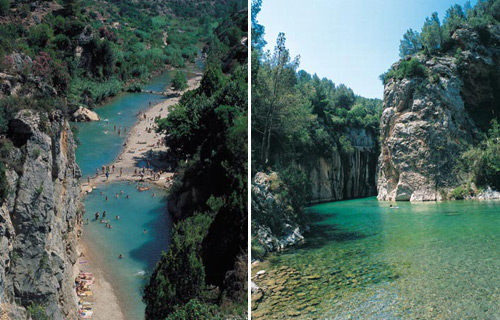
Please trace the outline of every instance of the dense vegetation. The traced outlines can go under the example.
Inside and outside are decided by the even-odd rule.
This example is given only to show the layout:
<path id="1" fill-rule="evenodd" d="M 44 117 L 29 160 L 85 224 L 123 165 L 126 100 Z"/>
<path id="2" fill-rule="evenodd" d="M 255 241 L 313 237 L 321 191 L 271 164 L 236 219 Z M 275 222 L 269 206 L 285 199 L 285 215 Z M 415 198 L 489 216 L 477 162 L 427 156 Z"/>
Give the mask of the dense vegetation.
<path id="1" fill-rule="evenodd" d="M 293 194 L 292 206 L 298 220 L 302 222 L 300 215 L 307 200 L 307 181 L 305 173 L 295 164 L 303 158 L 312 155 L 322 156 L 329 159 L 336 150 L 346 156 L 354 151 L 349 138 L 349 128 L 363 128 L 376 134 L 378 130 L 379 118 L 382 106 L 381 100 L 364 98 L 354 94 L 353 90 L 342 84 L 337 85 L 327 78 L 320 79 L 316 74 L 312 75 L 303 70 L 297 71 L 299 64 L 299 57 L 291 58 L 286 47 L 284 34 L 279 34 L 274 51 L 268 54 L 262 50 L 266 43 L 263 39 L 264 27 L 257 22 L 257 15 L 260 10 L 261 1 L 252 1 L 252 64 L 251 68 L 252 84 L 252 176 L 258 171 L 278 171 L 282 184 L 278 191 L 285 196 Z M 259 217 L 257 211 L 253 217 L 253 221 L 258 221 L 270 227 L 280 224 L 280 217 Z"/>
<path id="2" fill-rule="evenodd" d="M 247 50 L 238 37 L 246 37 L 247 13 L 243 10 L 228 17 L 222 24 L 230 28 L 217 28 L 209 48 L 208 63 L 199 88 L 185 93 L 178 104 L 171 110 L 167 118 L 158 120 L 158 132 L 167 134 L 166 139 L 173 155 L 184 163 L 179 167 L 179 175 L 170 192 L 174 197 L 187 190 L 196 189 L 200 199 L 189 216 L 175 223 L 169 252 L 163 255 L 145 289 L 146 319 L 217 319 L 228 313 L 233 316 L 244 317 L 246 305 L 247 178 L 247 60 L 231 62 L 229 69 L 225 68 L 227 57 L 237 50 Z M 228 34 L 232 29 L 236 34 Z"/>
<path id="3" fill-rule="evenodd" d="M 469 1 L 463 6 L 456 4 L 448 9 L 442 24 L 436 12 L 426 19 L 420 33 L 414 30 L 410 29 L 403 35 L 403 39 L 400 42 L 400 55 L 403 59 L 407 56 L 422 52 L 428 55 L 438 54 L 447 51 L 455 46 L 452 36 L 453 32 L 460 26 L 467 25 L 483 33 L 487 25 L 497 23 L 500 18 L 500 1 L 496 0 L 480 0 L 473 8 Z"/>
<path id="4" fill-rule="evenodd" d="M 72 0 L 28 2 L 2 0 L 0 6 L 0 69 L 3 79 L 16 79 L 11 86 L 2 81 L 0 88 L 0 135 L 6 134 L 8 121 L 21 109 L 31 109 L 51 112 L 58 109 L 67 117 L 80 105 L 92 107 L 123 90 L 138 90 L 138 84 L 153 74 L 170 66 L 181 68 L 194 61 L 203 47 L 207 44 L 220 17 L 245 6 L 244 1 L 230 0 L 203 2 L 203 10 L 198 10 L 196 5 L 182 1 L 106 1 Z M 1 155 L 0 178 L 0 196 L 5 195 L 3 168 L 9 155 Z M 8 141 L 0 143 L 2 150 L 8 149 L 9 145 Z M 185 83 L 179 80 L 180 89 Z M 179 12 L 178 7 L 184 8 Z"/>

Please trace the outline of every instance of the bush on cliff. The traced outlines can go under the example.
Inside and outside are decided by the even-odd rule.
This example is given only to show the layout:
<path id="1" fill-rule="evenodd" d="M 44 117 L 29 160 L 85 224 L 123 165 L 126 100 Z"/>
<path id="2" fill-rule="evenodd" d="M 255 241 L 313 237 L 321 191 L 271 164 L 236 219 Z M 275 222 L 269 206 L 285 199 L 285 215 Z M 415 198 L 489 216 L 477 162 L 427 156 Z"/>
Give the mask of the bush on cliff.
<path id="1" fill-rule="evenodd" d="M 500 191 L 500 124 L 495 118 L 491 123 L 491 127 L 486 138 L 477 146 L 471 147 L 468 151 L 463 154 L 460 169 L 464 172 L 469 172 L 472 168 L 472 179 L 478 186 L 483 187 L 490 186 Z"/>

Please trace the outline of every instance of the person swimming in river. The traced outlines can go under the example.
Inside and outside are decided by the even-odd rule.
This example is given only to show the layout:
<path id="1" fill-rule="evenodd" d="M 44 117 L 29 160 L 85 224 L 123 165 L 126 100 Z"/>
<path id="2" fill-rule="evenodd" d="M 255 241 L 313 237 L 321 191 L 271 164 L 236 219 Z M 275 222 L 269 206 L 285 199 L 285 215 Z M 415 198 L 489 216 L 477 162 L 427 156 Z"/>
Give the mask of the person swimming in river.
<path id="1" fill-rule="evenodd" d="M 127 199 L 131 198 L 130 197 L 127 193 L 126 198 Z"/>
<path id="2" fill-rule="evenodd" d="M 147 229 L 144 229 L 143 232 L 146 236 L 147 233 Z"/>
<path id="3" fill-rule="evenodd" d="M 123 255 L 121 253 L 118 258 L 121 259 L 123 259 Z"/>
<path id="4" fill-rule="evenodd" d="M 120 219 L 120 216 L 118 215 L 116 215 L 115 219 L 118 220 Z"/>
<path id="5" fill-rule="evenodd" d="M 117 192 L 115 196 L 118 200 L 119 197 L 119 194 Z"/>
<path id="6" fill-rule="evenodd" d="M 108 196 L 106 196 L 105 199 L 105 201 L 108 201 Z"/>
<path id="7" fill-rule="evenodd" d="M 104 219 L 106 216 L 106 211 L 103 211 L 102 216 Z"/>
<path id="8" fill-rule="evenodd" d="M 99 212 L 96 212 L 95 215 L 95 220 L 98 220 L 100 215 Z"/>

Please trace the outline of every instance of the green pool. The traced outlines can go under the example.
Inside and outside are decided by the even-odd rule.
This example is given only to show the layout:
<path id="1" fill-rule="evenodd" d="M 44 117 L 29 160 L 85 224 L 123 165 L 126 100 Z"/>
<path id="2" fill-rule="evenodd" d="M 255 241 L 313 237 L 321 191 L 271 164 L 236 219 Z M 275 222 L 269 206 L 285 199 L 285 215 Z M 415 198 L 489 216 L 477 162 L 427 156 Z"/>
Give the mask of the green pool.
<path id="1" fill-rule="evenodd" d="M 345 319 L 500 319 L 500 202 L 459 201 L 436 203 L 392 203 L 398 208 L 390 208 L 388 202 L 378 202 L 374 197 L 355 200 L 328 203 L 310 207 L 307 211 L 313 222 L 305 244 L 285 252 L 271 256 L 265 275 L 255 282 L 268 290 L 256 310 L 256 318 Z"/>

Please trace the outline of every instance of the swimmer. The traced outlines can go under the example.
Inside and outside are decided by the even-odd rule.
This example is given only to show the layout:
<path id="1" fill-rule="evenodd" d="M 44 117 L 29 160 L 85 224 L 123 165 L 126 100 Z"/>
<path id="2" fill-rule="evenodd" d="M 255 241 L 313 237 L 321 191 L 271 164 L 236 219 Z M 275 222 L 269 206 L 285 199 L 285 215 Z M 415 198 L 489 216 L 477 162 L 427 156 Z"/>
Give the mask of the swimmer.
<path id="1" fill-rule="evenodd" d="M 108 201 L 108 196 L 106 196 L 105 199 L 105 201 Z"/>
<path id="2" fill-rule="evenodd" d="M 130 198 L 129 195 L 126 195 L 126 199 L 129 199 Z"/>
<path id="3" fill-rule="evenodd" d="M 118 215 L 115 217 L 117 221 L 118 219 L 119 221 L 120 217 Z"/>
<path id="4" fill-rule="evenodd" d="M 123 258 L 123 255 L 121 253 L 118 258 L 121 259 Z"/>
<path id="5" fill-rule="evenodd" d="M 120 190 L 120 194 L 123 194 L 125 192 L 122 190 Z"/>
<path id="6" fill-rule="evenodd" d="M 153 192 L 152 197 L 155 197 L 155 193 L 154 194 Z"/>
<path id="7" fill-rule="evenodd" d="M 118 200 L 119 197 L 119 194 L 117 192 L 115 196 Z"/>
<path id="8" fill-rule="evenodd" d="M 106 216 L 106 211 L 103 211 L 102 216 L 104 219 Z"/>
<path id="9" fill-rule="evenodd" d="M 95 215 L 95 220 L 98 220 L 99 218 L 99 212 L 96 212 Z"/>
<path id="10" fill-rule="evenodd" d="M 147 230 L 145 228 L 143 231 L 144 234 L 147 234 Z"/>

